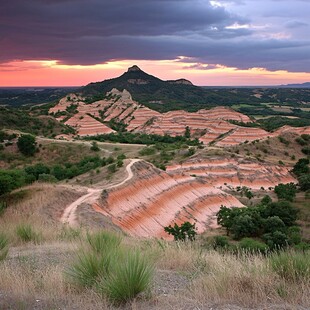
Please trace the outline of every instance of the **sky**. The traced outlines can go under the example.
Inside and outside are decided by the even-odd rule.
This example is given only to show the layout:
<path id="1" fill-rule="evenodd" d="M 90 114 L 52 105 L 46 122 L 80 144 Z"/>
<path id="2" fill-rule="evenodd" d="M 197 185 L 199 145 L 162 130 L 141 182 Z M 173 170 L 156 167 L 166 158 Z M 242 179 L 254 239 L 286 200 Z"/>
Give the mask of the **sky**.
<path id="1" fill-rule="evenodd" d="M 0 86 L 78 86 L 119 76 L 131 66 L 136 64 L 143 70 L 164 80 L 185 78 L 197 85 L 213 86 L 220 85 L 273 85 L 310 82 L 310 0 L 116 0 L 0 0 Z"/>

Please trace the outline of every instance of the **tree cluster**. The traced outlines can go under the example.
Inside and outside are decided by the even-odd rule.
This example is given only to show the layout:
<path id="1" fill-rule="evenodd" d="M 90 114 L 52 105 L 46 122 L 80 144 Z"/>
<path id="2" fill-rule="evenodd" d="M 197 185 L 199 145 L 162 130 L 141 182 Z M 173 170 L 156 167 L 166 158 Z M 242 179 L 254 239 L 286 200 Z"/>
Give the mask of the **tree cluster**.
<path id="1" fill-rule="evenodd" d="M 217 215 L 217 223 L 227 230 L 227 235 L 231 235 L 234 239 L 239 240 L 248 237 L 253 237 L 262 239 L 268 246 L 271 249 L 282 247 L 296 242 L 296 229 L 294 227 L 297 218 L 298 210 L 287 201 L 271 202 L 266 198 L 262 203 L 254 207 L 234 208 L 228 208 L 222 205 Z M 295 238 L 291 238 L 293 234 Z"/>

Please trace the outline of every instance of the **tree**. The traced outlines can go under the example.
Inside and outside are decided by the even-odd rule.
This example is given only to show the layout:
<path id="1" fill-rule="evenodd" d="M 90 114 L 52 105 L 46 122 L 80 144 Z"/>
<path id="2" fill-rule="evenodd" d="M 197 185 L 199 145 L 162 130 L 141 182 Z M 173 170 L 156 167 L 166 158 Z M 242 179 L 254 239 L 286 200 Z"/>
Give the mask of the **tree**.
<path id="1" fill-rule="evenodd" d="M 303 159 L 299 159 L 297 163 L 294 166 L 293 170 L 292 170 L 295 175 L 300 176 L 302 174 L 306 174 L 310 172 L 309 163 L 310 162 L 309 159 L 305 158 L 301 158 Z"/>
<path id="2" fill-rule="evenodd" d="M 276 186 L 275 187 L 274 191 L 279 199 L 283 199 L 289 201 L 293 201 L 296 195 L 296 190 L 297 192 L 296 186 L 294 183 L 282 184 L 282 183 Z"/>
<path id="3" fill-rule="evenodd" d="M 181 241 L 189 240 L 191 241 L 195 240 L 196 235 L 197 235 L 195 223 L 193 224 L 192 224 L 189 222 L 185 222 L 180 226 L 175 223 L 173 227 L 170 225 L 166 227 L 164 227 L 165 233 L 166 231 L 169 235 L 173 235 L 174 236 L 174 240 L 176 241 L 180 240 Z"/>
<path id="4" fill-rule="evenodd" d="M 216 215 L 217 217 L 217 223 L 223 227 L 225 227 L 228 235 L 231 230 L 232 226 L 234 222 L 234 219 L 238 216 L 243 212 L 245 208 L 238 208 L 234 207 L 230 208 L 227 207 L 222 205 Z"/>
<path id="5" fill-rule="evenodd" d="M 36 141 L 34 136 L 30 135 L 21 135 L 18 139 L 17 144 L 19 151 L 26 156 L 33 156 L 36 151 Z"/>
<path id="6" fill-rule="evenodd" d="M 305 174 L 301 175 L 298 179 L 300 188 L 302 191 L 306 191 L 310 189 L 310 174 Z"/>
<path id="7" fill-rule="evenodd" d="M 184 137 L 188 139 L 190 138 L 191 134 L 189 126 L 186 126 L 185 130 Z"/>
<path id="8" fill-rule="evenodd" d="M 287 201 L 282 201 L 278 202 L 274 202 L 267 205 L 262 211 L 262 217 L 265 218 L 276 216 L 277 216 L 283 221 L 286 226 L 293 226 L 297 218 L 298 211 L 299 210 L 294 207 Z"/>
<path id="9" fill-rule="evenodd" d="M 261 203 L 263 205 L 267 205 L 272 202 L 272 200 L 270 196 L 268 195 L 266 195 L 262 198 Z"/>

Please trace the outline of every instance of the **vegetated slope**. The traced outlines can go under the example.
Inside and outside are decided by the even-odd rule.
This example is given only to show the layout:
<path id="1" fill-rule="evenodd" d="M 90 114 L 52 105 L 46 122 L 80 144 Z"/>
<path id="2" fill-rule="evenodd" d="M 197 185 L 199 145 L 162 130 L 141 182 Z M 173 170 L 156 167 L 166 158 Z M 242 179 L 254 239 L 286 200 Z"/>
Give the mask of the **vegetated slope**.
<path id="1" fill-rule="evenodd" d="M 254 161 L 239 159 L 212 158 L 208 160 L 192 159 L 182 164 L 168 167 L 166 173 L 145 162 L 137 162 L 133 167 L 134 177 L 129 184 L 102 192 L 100 203 L 93 205 L 94 210 L 112 219 L 113 223 L 129 234 L 146 237 L 168 237 L 162 228 L 175 223 L 180 224 L 186 221 L 196 222 L 199 234 L 210 228 L 217 227 L 215 216 L 221 205 L 241 207 L 242 203 L 233 196 L 226 192 L 238 187 L 246 186 L 251 189 L 257 190 L 263 187 L 273 187 L 280 183 L 296 182 L 286 168 L 264 164 L 260 164 Z"/>
<path id="2" fill-rule="evenodd" d="M 0 129 L 11 129 L 29 133 L 36 135 L 55 136 L 62 133 L 67 134 L 73 134 L 75 130 L 63 124 L 56 121 L 53 117 L 44 115 L 40 116 L 32 116 L 28 110 L 23 110 L 5 107 L 0 107 Z"/>
<path id="3" fill-rule="evenodd" d="M 17 107 L 25 105 L 32 105 L 46 103 L 50 102 L 54 102 L 58 100 L 64 96 L 69 92 L 77 89 L 73 87 L 60 87 L 54 88 L 34 87 L 30 87 L 26 88 L 20 87 L 22 88 L 0 88 L 0 105 L 5 105 Z"/>

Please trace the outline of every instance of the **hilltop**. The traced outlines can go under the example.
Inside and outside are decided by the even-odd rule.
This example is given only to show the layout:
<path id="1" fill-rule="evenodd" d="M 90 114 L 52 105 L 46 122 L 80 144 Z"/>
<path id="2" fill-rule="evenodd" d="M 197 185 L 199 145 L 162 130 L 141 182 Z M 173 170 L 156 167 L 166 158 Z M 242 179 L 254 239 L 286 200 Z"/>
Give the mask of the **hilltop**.
<path id="1" fill-rule="evenodd" d="M 87 98 L 87 102 L 92 102 L 97 101 L 103 98 L 105 94 L 115 88 L 121 91 L 125 89 L 130 92 L 134 100 L 148 107 L 160 112 L 183 109 L 187 111 L 196 111 L 203 108 L 209 108 L 219 106 L 232 106 L 236 104 L 245 104 L 254 105 L 254 112 L 261 103 L 275 103 L 298 107 L 310 101 L 310 91 L 307 89 L 299 89 L 297 90 L 281 88 L 244 88 L 232 87 L 228 88 L 206 87 L 195 86 L 193 83 L 185 79 L 170 80 L 166 81 L 160 79 L 141 70 L 138 66 L 134 65 L 119 77 L 89 84 L 79 89 L 78 93 L 82 96 Z M 265 106 L 265 113 L 273 112 Z"/>

